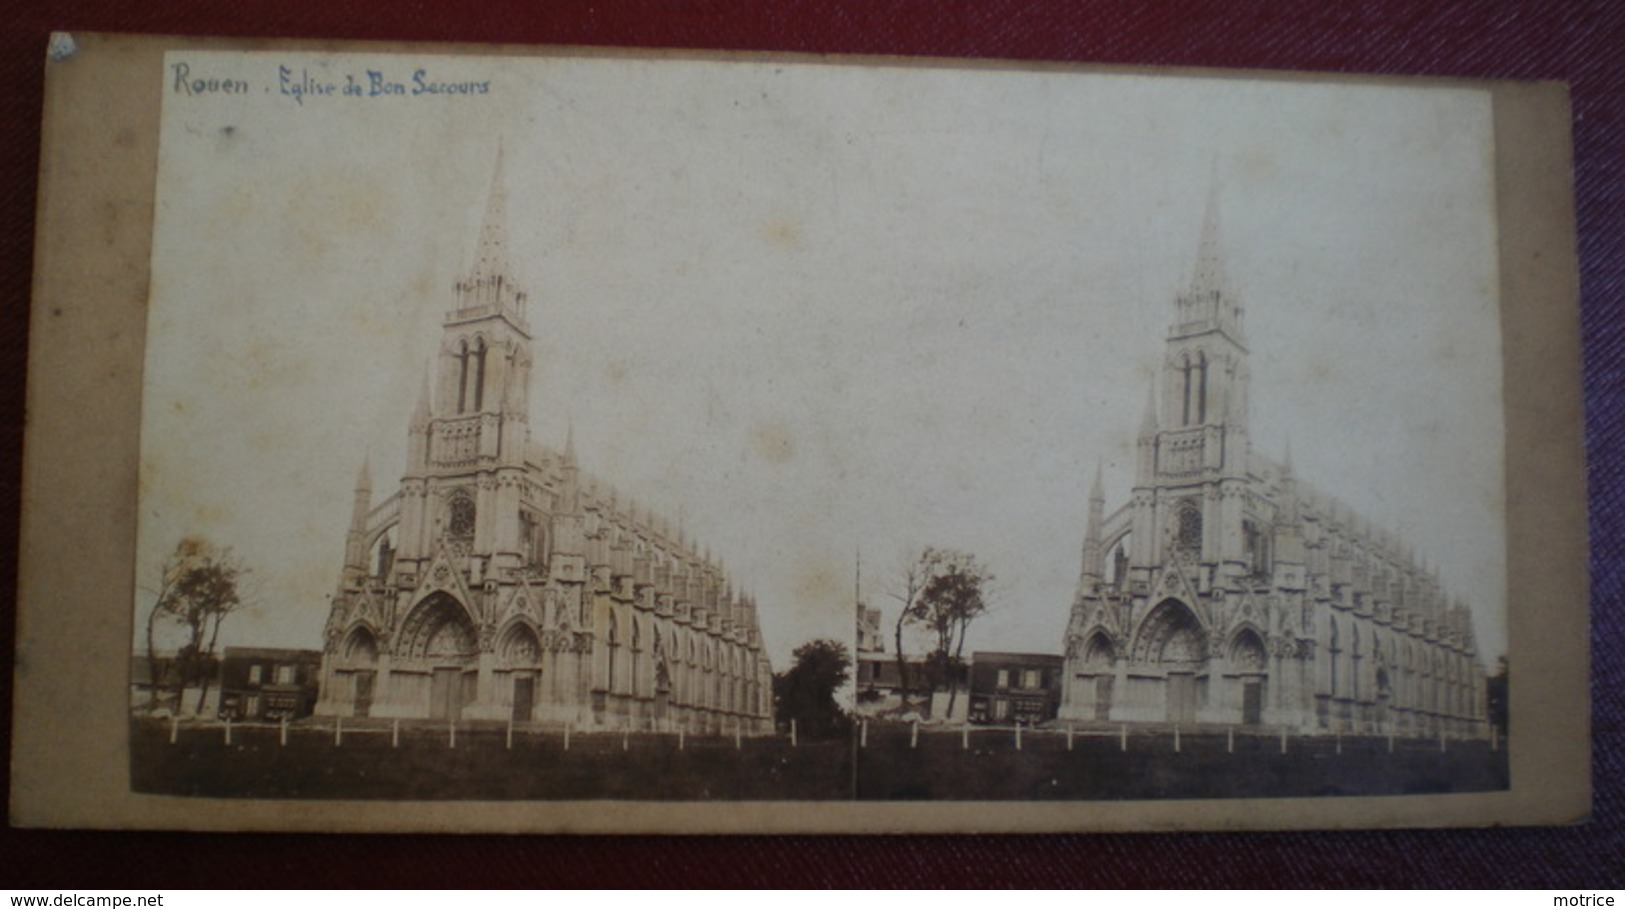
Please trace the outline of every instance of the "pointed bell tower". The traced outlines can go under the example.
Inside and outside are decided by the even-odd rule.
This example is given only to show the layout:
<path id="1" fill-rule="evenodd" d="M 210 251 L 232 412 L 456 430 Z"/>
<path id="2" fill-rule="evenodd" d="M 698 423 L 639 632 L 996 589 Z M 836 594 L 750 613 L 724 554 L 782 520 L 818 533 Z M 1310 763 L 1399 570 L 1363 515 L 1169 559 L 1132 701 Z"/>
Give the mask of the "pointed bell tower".
<path id="1" fill-rule="evenodd" d="M 527 414 L 532 339 L 527 318 L 528 296 L 512 277 L 508 254 L 503 155 L 499 149 L 473 260 L 463 277 L 454 284 L 454 304 L 443 322 L 434 417 L 444 419 L 478 415 Z M 496 457 L 497 438 L 481 438 L 477 453 L 481 457 Z"/>
<path id="2" fill-rule="evenodd" d="M 528 296 L 511 275 L 503 153 L 498 149 L 474 253 L 461 278 L 453 284 L 453 304 L 445 316 L 434 369 L 433 394 L 426 388 L 414 413 L 412 463 L 420 468 L 426 490 L 439 492 L 423 500 L 414 555 L 427 559 L 437 550 L 436 534 L 449 536 L 469 555 L 471 578 L 482 578 L 493 568 L 519 566 L 526 557 L 519 506 L 529 438 L 529 391 L 532 363 L 532 339 L 527 317 Z M 455 502 L 457 514 L 446 511 Z"/>
<path id="3" fill-rule="evenodd" d="M 1243 308 L 1229 284 L 1222 254 L 1219 184 L 1215 176 L 1210 190 L 1195 262 L 1188 285 L 1176 295 L 1175 317 L 1167 336 L 1163 369 L 1161 425 L 1169 429 L 1246 421 L 1247 348 L 1243 328 Z"/>
<path id="4" fill-rule="evenodd" d="M 1184 564 L 1223 565 L 1222 576 L 1230 578 L 1244 575 L 1245 541 L 1242 528 L 1244 489 L 1248 468 L 1247 408 L 1249 373 L 1242 305 L 1226 274 L 1221 231 L 1221 188 L 1215 168 L 1189 282 L 1175 296 L 1174 318 L 1166 335 L 1156 418 L 1141 428 L 1141 485 L 1151 488 L 1153 501 L 1141 505 L 1153 513 L 1137 516 L 1135 531 L 1136 564 L 1160 564 L 1177 554 Z"/>

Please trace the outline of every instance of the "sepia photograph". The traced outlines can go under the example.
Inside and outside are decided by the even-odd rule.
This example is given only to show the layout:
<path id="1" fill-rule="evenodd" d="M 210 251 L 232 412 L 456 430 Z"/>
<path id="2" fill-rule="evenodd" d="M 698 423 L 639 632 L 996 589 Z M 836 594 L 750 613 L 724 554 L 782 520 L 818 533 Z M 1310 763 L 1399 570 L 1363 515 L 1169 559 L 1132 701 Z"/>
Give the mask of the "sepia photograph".
<path id="1" fill-rule="evenodd" d="M 140 424 L 140 485 L 130 659 L 130 787 L 140 794 L 244 799 L 1045 801 L 1439 794 L 1506 790 L 1509 682 L 1502 345 L 1491 93 L 1474 87 L 784 61 L 173 51 L 164 63 Z"/>

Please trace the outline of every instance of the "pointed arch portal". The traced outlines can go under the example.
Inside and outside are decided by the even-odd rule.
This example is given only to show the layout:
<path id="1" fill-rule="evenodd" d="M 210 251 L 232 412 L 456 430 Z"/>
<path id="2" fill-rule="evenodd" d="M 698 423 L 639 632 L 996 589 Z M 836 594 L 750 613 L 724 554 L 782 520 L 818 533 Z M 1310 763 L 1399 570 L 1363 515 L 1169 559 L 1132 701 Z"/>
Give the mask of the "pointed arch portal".
<path id="1" fill-rule="evenodd" d="M 1240 703 L 1241 721 L 1243 725 L 1261 725 L 1263 720 L 1266 675 L 1268 668 L 1267 653 L 1261 635 L 1253 628 L 1244 628 L 1232 637 L 1229 660 L 1232 668 L 1239 676 L 1235 683 L 1238 687 Z"/>
<path id="2" fill-rule="evenodd" d="M 1151 664 L 1163 669 L 1194 671 L 1202 667 L 1207 661 L 1206 635 L 1199 620 L 1191 609 L 1181 601 L 1171 598 L 1161 602 L 1148 616 L 1142 625 L 1136 641 L 1135 656 L 1138 661 Z"/>
<path id="3" fill-rule="evenodd" d="M 1133 651 L 1138 662 L 1166 676 L 1156 682 L 1162 686 L 1167 722 L 1178 724 L 1194 722 L 1203 695 L 1197 675 L 1207 671 L 1207 637 L 1200 621 L 1188 605 L 1171 597 L 1158 604 L 1141 625 Z"/>
<path id="4" fill-rule="evenodd" d="M 345 638 L 340 650 L 344 672 L 348 679 L 349 692 L 355 717 L 365 717 L 370 715 L 376 686 L 376 670 L 379 654 L 377 638 L 366 625 L 357 625 Z"/>
<path id="5" fill-rule="evenodd" d="M 1263 672 L 1267 666 L 1265 647 L 1262 640 L 1256 631 L 1246 628 L 1236 634 L 1232 641 L 1230 652 L 1230 660 L 1233 668 L 1240 672 Z"/>
<path id="6" fill-rule="evenodd" d="M 438 592 L 424 599 L 411 612 L 402 627 L 399 653 L 415 661 L 428 664 L 431 675 L 429 681 L 429 715 L 431 719 L 456 721 L 461 716 L 462 706 L 472 700 L 473 673 L 469 671 L 476 662 L 478 651 L 478 635 L 466 609 L 448 593 Z"/>
<path id="7" fill-rule="evenodd" d="M 349 663 L 370 665 L 376 663 L 378 658 L 378 647 L 375 635 L 364 624 L 354 628 L 345 639 L 341 649 L 344 659 Z"/>

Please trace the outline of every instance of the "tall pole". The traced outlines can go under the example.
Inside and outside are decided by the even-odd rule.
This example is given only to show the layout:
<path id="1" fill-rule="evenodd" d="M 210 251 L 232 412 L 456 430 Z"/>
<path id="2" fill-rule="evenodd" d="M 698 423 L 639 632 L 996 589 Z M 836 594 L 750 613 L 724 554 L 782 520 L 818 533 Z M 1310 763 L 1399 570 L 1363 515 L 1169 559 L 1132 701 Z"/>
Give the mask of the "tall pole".
<path id="1" fill-rule="evenodd" d="M 854 668 L 852 679 L 852 691 L 850 697 L 851 704 L 850 709 L 855 717 L 857 708 L 859 660 L 861 649 L 861 629 L 864 608 L 861 596 L 861 547 L 857 546 L 855 550 L 854 603 L 854 650 L 853 654 Z"/>

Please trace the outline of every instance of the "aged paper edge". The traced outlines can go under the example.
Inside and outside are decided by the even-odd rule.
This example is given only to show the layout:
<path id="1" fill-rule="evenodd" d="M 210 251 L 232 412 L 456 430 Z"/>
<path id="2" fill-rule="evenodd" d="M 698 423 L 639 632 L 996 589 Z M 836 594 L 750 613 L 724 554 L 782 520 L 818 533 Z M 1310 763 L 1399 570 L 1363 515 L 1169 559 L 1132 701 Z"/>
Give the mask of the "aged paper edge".
<path id="1" fill-rule="evenodd" d="M 138 795 L 128 790 L 127 682 L 138 478 L 140 396 L 164 51 L 179 49 L 583 56 L 820 62 L 885 66 L 940 66 L 1415 85 L 1415 79 L 975 61 L 475 46 L 229 40 L 76 34 L 76 52 L 47 64 L 22 497 L 11 820 L 14 826 L 226 830 L 639 833 L 988 832 L 1289 829 L 1575 823 L 1590 812 L 1589 666 L 1582 403 L 1569 108 L 1565 86 L 1546 83 L 1456 83 L 1493 92 L 1504 345 L 1510 653 L 1516 681 L 1512 688 L 1511 789 L 1506 792 L 1405 797 L 1046 803 L 899 803 L 385 802 L 216 800 Z"/>

